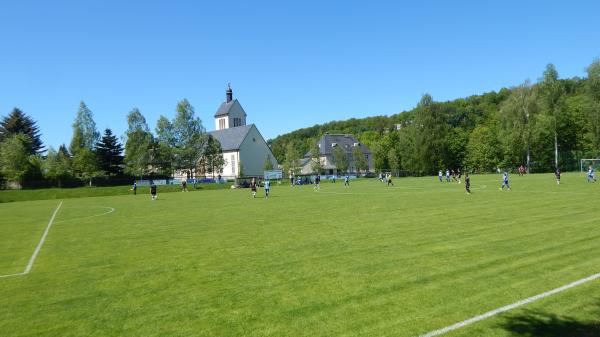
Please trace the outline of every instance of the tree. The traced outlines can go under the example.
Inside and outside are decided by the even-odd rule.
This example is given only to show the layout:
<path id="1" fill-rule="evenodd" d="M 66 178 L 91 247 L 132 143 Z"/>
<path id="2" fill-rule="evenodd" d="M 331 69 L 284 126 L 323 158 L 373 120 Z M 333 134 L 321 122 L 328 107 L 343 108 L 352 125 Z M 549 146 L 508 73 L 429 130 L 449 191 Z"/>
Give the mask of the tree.
<path id="1" fill-rule="evenodd" d="M 23 179 L 27 174 L 30 168 L 29 140 L 28 136 L 21 134 L 15 134 L 17 135 L 12 135 L 5 139 L 3 143 L 0 144 L 0 170 L 3 176 L 9 183 L 9 184 L 19 189 L 23 183 Z"/>
<path id="2" fill-rule="evenodd" d="M 93 114 L 83 101 L 81 101 L 74 123 L 72 124 L 73 130 L 73 134 L 70 146 L 70 152 L 74 157 L 83 148 L 93 151 L 95 146 L 99 139 L 100 135 L 96 128 L 96 125 L 93 119 Z"/>
<path id="3" fill-rule="evenodd" d="M 339 174 L 347 171 L 348 167 L 348 160 L 347 155 L 343 149 L 339 146 L 335 146 L 333 149 L 333 160 L 336 167 L 337 173 Z"/>
<path id="4" fill-rule="evenodd" d="M 201 163 L 204 168 L 204 172 L 207 173 L 212 174 L 212 177 L 221 172 L 226 163 L 224 158 L 222 154 L 222 149 L 220 143 L 217 139 L 210 135 L 207 138 L 206 145 L 203 150 L 202 158 Z"/>
<path id="5" fill-rule="evenodd" d="M 174 152 L 175 141 L 173 133 L 173 126 L 167 117 L 161 115 L 158 120 L 155 130 L 156 134 L 156 138 L 154 146 L 154 159 L 153 166 L 157 167 L 159 171 L 165 174 L 171 174 L 173 170 Z"/>
<path id="6" fill-rule="evenodd" d="M 65 145 L 64 144 L 60 146 L 58 151 L 54 150 L 51 146 L 49 149 L 46 158 L 44 162 L 44 173 L 46 178 L 56 182 L 58 187 L 62 187 L 62 182 L 70 177 L 71 177 L 71 160 Z"/>
<path id="7" fill-rule="evenodd" d="M 323 164 L 321 160 L 321 158 L 320 149 L 318 145 L 319 143 L 315 140 L 311 145 L 310 152 L 311 168 L 314 173 L 316 173 L 320 174 L 323 170 Z"/>
<path id="8" fill-rule="evenodd" d="M 595 60 L 587 69 L 588 76 L 585 87 L 585 94 L 586 98 L 585 107 L 585 113 L 588 119 L 589 131 L 591 136 L 592 150 L 590 151 L 592 156 L 597 157 L 600 153 L 600 60 Z"/>
<path id="9" fill-rule="evenodd" d="M 90 188 L 92 185 L 92 180 L 93 178 L 102 176 L 104 173 L 99 167 L 96 154 L 91 150 L 87 148 L 81 148 L 73 158 L 73 164 L 72 164 L 75 174 L 80 178 L 84 180 L 88 180 Z"/>
<path id="10" fill-rule="evenodd" d="M 0 121 L 0 143 L 1 143 L 8 138 L 14 135 L 21 134 L 27 136 L 25 145 L 29 154 L 34 155 L 43 152 L 44 148 L 41 139 L 39 128 L 34 120 L 19 109 L 15 107 L 9 115 Z"/>
<path id="11" fill-rule="evenodd" d="M 510 166 L 521 165 L 524 153 L 527 172 L 529 172 L 531 164 L 531 150 L 532 136 L 536 121 L 536 114 L 538 113 L 537 96 L 528 80 L 512 89 L 510 96 L 503 102 L 500 108 L 499 115 L 502 127 L 502 137 L 504 144 L 504 166 Z M 487 130 L 480 130 L 481 133 Z"/>
<path id="12" fill-rule="evenodd" d="M 176 115 L 172 123 L 172 132 L 174 143 L 174 149 L 175 169 L 186 170 L 193 176 L 196 168 L 203 152 L 203 149 L 206 138 L 204 135 L 204 129 L 199 118 L 195 117 L 194 107 L 185 99 L 177 103 L 176 111 Z"/>
<path id="13" fill-rule="evenodd" d="M 287 144 L 286 148 L 284 166 L 284 170 L 286 173 L 297 174 L 300 172 L 300 160 L 301 154 L 295 142 L 291 142 Z"/>
<path id="14" fill-rule="evenodd" d="M 558 138 L 560 118 L 563 111 L 564 99 L 564 90 L 558 79 L 558 73 L 553 64 L 548 64 L 543 74 L 543 76 L 539 85 L 540 96 L 544 112 L 550 117 L 552 121 L 551 125 L 554 138 L 554 163 L 555 169 L 559 167 L 558 158 L 559 149 Z"/>
<path id="15" fill-rule="evenodd" d="M 467 146 L 467 156 L 465 160 L 466 166 L 478 172 L 491 172 L 494 168 L 498 167 L 500 151 L 500 146 L 494 130 L 484 125 L 478 125 L 470 134 Z"/>
<path id="16" fill-rule="evenodd" d="M 272 161 L 271 156 L 267 154 L 265 157 L 265 159 L 263 165 L 263 170 L 266 171 L 270 171 L 274 169 Z"/>
<path id="17" fill-rule="evenodd" d="M 101 141 L 96 144 L 96 151 L 98 158 L 100 170 L 104 171 L 109 176 L 117 176 L 122 175 L 123 171 L 121 166 L 123 163 L 123 155 L 122 157 L 123 148 L 116 136 L 114 136 L 111 129 L 107 128 L 105 131 Z"/>
<path id="18" fill-rule="evenodd" d="M 389 152 L 388 153 L 388 161 L 390 168 L 390 169 L 397 170 L 398 170 L 400 166 L 400 162 L 398 154 L 395 148 L 391 148 Z"/>
<path id="19" fill-rule="evenodd" d="M 125 134 L 126 138 L 124 163 L 126 164 L 125 172 L 137 176 L 142 176 L 149 172 L 151 160 L 152 158 L 150 154 L 152 143 L 153 145 L 153 137 L 149 130 L 148 126 L 144 117 L 137 108 L 133 108 L 127 116 L 128 129 Z"/>
<path id="20" fill-rule="evenodd" d="M 434 102 L 430 94 L 424 94 L 416 108 L 415 119 L 415 144 L 416 166 L 420 173 L 431 174 L 442 165 L 442 155 L 445 145 L 443 141 L 446 135 L 446 126 L 438 104 Z"/>
<path id="21" fill-rule="evenodd" d="M 368 161 L 367 161 L 362 149 L 361 145 L 359 145 L 354 147 L 353 151 L 353 155 L 354 165 L 359 173 L 362 172 L 366 172 L 368 169 Z"/>
<path id="22" fill-rule="evenodd" d="M 238 177 L 243 177 L 244 175 L 244 167 L 242 162 L 241 159 L 238 162 Z"/>

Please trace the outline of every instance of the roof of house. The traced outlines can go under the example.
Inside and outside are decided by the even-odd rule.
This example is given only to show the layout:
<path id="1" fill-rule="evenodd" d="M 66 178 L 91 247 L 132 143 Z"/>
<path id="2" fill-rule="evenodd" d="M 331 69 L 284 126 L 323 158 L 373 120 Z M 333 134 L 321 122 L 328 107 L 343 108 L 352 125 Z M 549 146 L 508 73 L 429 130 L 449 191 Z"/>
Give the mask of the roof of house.
<path id="1" fill-rule="evenodd" d="M 356 143 L 358 145 L 364 154 L 370 154 L 371 152 L 369 148 L 362 144 L 351 135 L 345 134 L 324 134 L 318 142 L 319 146 L 319 151 L 321 155 L 327 155 L 333 153 L 333 145 L 339 146 L 347 153 L 352 153 Z M 310 151 L 305 154 L 305 157 L 310 155 Z"/>
<path id="2" fill-rule="evenodd" d="M 207 132 L 219 141 L 221 145 L 222 151 L 226 151 L 239 150 L 242 143 L 246 137 L 251 128 L 254 127 L 254 124 L 247 125 L 218 130 Z"/>
<path id="3" fill-rule="evenodd" d="M 215 114 L 214 117 L 218 117 L 228 115 L 230 110 L 234 105 L 236 103 L 238 103 L 240 106 L 241 108 L 241 105 L 237 99 L 235 99 L 229 102 L 223 102 L 218 109 Z"/>

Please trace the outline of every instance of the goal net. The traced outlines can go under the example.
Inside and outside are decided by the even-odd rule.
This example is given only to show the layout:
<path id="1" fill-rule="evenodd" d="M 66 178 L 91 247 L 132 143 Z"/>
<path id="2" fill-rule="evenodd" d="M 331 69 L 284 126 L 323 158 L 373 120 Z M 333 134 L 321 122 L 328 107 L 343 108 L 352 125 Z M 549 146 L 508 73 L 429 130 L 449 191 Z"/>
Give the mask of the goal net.
<path id="1" fill-rule="evenodd" d="M 593 159 L 581 159 L 580 162 L 580 171 L 583 172 L 587 172 L 590 166 L 597 172 L 600 170 L 600 158 L 597 158 Z"/>

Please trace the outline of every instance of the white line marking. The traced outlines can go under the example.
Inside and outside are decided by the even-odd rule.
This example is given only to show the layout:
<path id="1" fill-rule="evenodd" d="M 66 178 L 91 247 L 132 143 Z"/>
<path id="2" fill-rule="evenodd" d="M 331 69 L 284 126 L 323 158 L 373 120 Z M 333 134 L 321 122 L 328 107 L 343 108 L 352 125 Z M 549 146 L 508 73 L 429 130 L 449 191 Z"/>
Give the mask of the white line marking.
<path id="1" fill-rule="evenodd" d="M 4 278 L 24 275 L 28 274 L 31 270 L 37 256 L 42 247 L 44 242 L 57 214 L 63 203 L 62 200 L 54 211 L 44 232 L 29 261 L 25 269 L 22 273 L 6 275 L 0 275 L 0 278 Z"/>
<path id="2" fill-rule="evenodd" d="M 28 274 L 31 270 L 37 256 L 41 248 L 52 225 L 57 214 L 63 203 L 62 201 L 61 201 L 55 210 L 44 232 L 40 241 L 36 247 L 24 271 L 24 274 Z"/>
<path id="3" fill-rule="evenodd" d="M 600 278 L 600 273 L 595 274 L 560 287 L 528 298 L 493 310 L 466 320 L 461 322 L 456 323 L 447 327 L 424 334 L 418 337 L 431 337 L 441 335 L 446 333 L 466 326 L 488 318 L 511 310 L 516 308 L 533 302 L 553 295 L 577 286 Z"/>
<path id="4" fill-rule="evenodd" d="M 108 209 L 108 211 L 98 214 L 87 216 L 75 218 L 68 219 L 56 221 L 55 223 L 61 223 L 68 222 L 76 220 L 82 220 L 107 215 L 114 212 L 116 208 L 103 206 L 99 206 L 96 208 L 101 208 Z"/>

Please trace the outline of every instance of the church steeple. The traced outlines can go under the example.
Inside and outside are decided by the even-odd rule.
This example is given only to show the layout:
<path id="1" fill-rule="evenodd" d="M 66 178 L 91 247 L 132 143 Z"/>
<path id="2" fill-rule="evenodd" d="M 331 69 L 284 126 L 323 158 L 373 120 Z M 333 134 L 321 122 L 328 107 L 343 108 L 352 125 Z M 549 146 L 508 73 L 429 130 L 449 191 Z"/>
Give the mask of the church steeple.
<path id="1" fill-rule="evenodd" d="M 226 103 L 230 103 L 233 99 L 233 95 L 232 90 L 229 83 L 228 84 L 228 88 L 226 92 Z"/>

